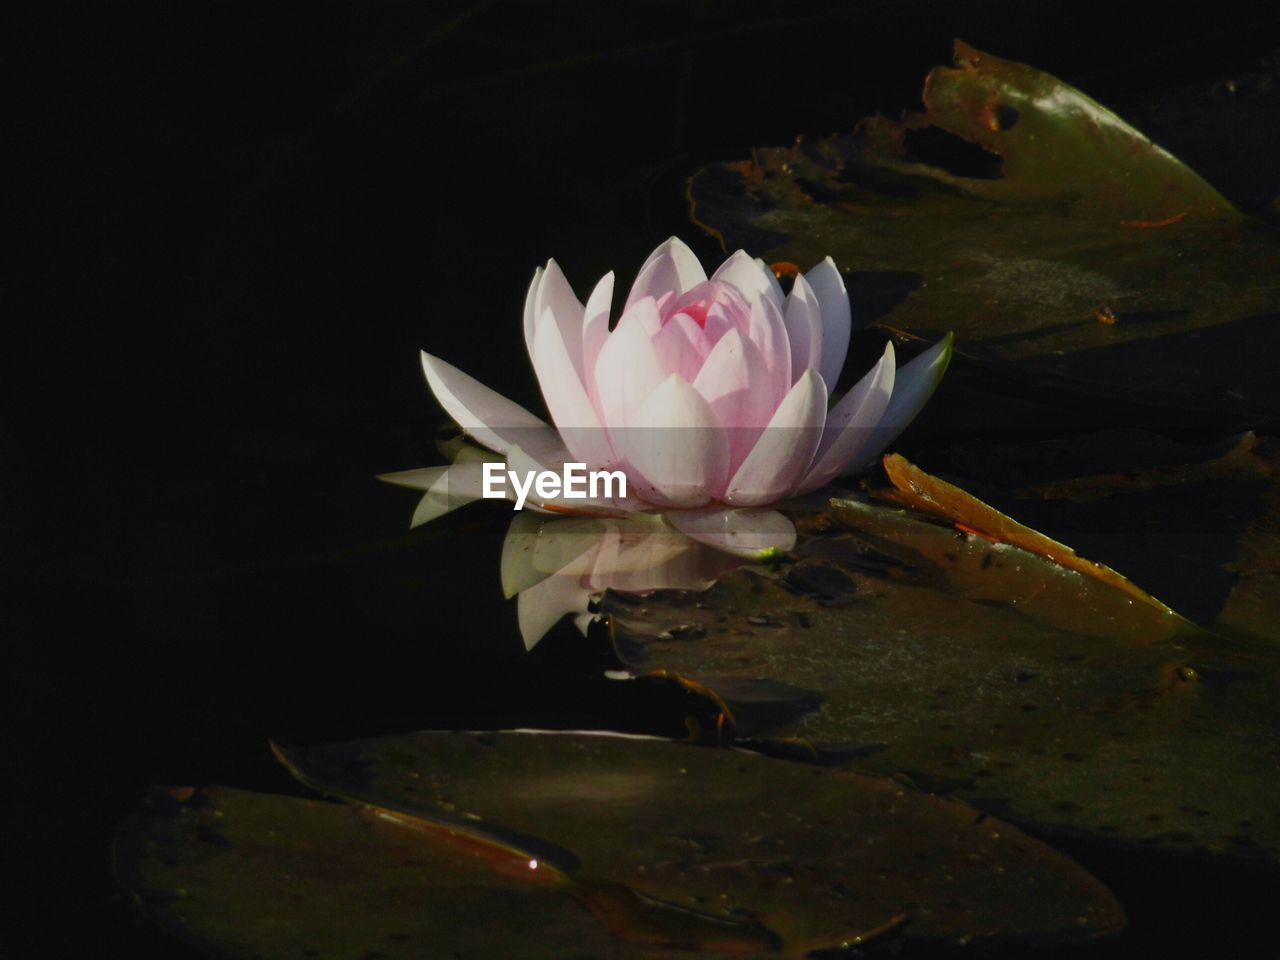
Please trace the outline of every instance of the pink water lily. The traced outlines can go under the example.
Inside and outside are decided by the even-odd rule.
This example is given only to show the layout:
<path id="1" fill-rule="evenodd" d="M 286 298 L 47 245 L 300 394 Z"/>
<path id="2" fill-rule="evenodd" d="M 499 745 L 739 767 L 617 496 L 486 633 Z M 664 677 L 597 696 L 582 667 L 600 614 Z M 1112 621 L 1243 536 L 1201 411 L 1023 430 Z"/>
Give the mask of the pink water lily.
<path id="1" fill-rule="evenodd" d="M 891 342 L 877 363 L 842 397 L 828 407 L 850 345 L 851 311 L 842 277 L 830 257 L 796 279 L 787 295 L 764 262 L 738 250 L 709 277 L 687 245 L 674 237 L 658 247 L 643 265 L 611 332 L 614 274 L 603 277 L 583 305 L 554 260 L 536 271 L 524 305 L 524 338 L 554 427 L 435 356 L 421 354 L 427 381 L 438 401 L 469 437 L 493 454 L 477 454 L 444 467 L 385 475 L 383 479 L 427 491 L 414 521 L 421 522 L 480 496 L 483 460 L 497 459 L 513 470 L 561 470 L 566 461 L 626 473 L 627 497 L 591 501 L 530 496 L 536 508 L 583 513 L 661 512 L 672 526 L 696 540 L 745 557 L 791 548 L 796 537 L 792 522 L 769 505 L 817 489 L 871 461 L 906 427 L 930 397 L 951 357 L 951 335 L 898 370 Z"/>

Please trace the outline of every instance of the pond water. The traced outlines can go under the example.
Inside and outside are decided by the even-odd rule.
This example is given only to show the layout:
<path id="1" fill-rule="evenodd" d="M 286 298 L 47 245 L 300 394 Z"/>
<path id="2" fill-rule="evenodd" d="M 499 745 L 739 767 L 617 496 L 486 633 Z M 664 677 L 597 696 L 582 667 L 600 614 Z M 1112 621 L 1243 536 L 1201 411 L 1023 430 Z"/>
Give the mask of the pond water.
<path id="1" fill-rule="evenodd" d="M 814 679 L 825 659 L 867 654 L 859 638 L 917 610 L 945 619 L 963 601 L 1005 642 L 1011 621 L 999 603 L 914 540 L 803 523 L 797 563 L 752 566 L 635 532 L 606 563 L 595 533 L 575 532 L 568 573 L 548 560 L 518 600 L 504 595 L 502 556 L 512 551 L 510 506 L 483 502 L 409 531 L 414 497 L 373 477 L 442 460 L 436 442 L 449 428 L 422 381 L 417 350 L 427 348 L 533 410 L 542 406 L 520 334 L 520 308 L 532 269 L 554 255 L 582 295 L 610 268 L 623 288 L 656 242 L 677 233 L 710 265 L 724 255 L 689 219 L 685 181 L 700 166 L 850 127 L 862 115 L 914 106 L 926 69 L 949 58 L 951 37 L 1054 71 L 1118 110 L 1206 175 L 1232 202 L 1256 214 L 1278 190 L 1274 93 L 1230 103 L 1207 93 L 1222 78 L 1274 72 L 1275 24 L 1224 16 L 1221 32 L 1161 20 L 1098 32 L 1067 3 L 1030 12 L 972 6 L 657 4 L 604 16 L 586 5 L 479 4 L 413 9 L 294 11 L 243 21 L 209 13 L 76 25 L 61 45 L 78 65 L 47 96 L 97 85 L 92 105 L 51 107 L 40 131 L 60 157 L 97 142 L 98 162 L 70 190 L 74 209 L 56 244 L 86 268 L 59 382 L 76 381 L 72 402 L 33 406 L 26 461 L 44 511 L 14 527 L 33 553 L 18 582 L 33 611 L 15 675 L 42 677 L 13 701 L 40 729 L 23 743 L 39 799 L 25 815 L 58 824 L 54 841 L 26 830 L 37 956 L 104 942 L 142 956 L 200 955 L 140 920 L 111 877 L 110 836 L 156 784 L 230 787 L 295 797 L 313 796 L 273 757 L 268 740 L 302 748 L 431 730 L 596 729 L 725 743 L 716 698 L 729 701 L 742 737 L 806 735 L 878 777 L 910 767 L 916 784 L 1009 818 L 1082 866 L 1113 893 L 1130 920 L 1123 935 L 1069 951 L 1081 957 L 1241 951 L 1280 893 L 1273 855 L 1255 855 L 1214 824 L 1227 856 L 1202 856 L 1199 841 L 1108 838 L 1109 821 L 1086 822 L 1058 796 L 1024 805 L 1018 791 L 957 787 L 950 767 L 883 751 L 892 724 L 856 699 L 803 719 L 831 691 Z M 1109 400 L 1090 397 L 1079 420 L 1045 413 L 1063 400 L 1021 376 L 993 386 L 990 366 L 956 364 L 935 400 L 895 449 L 1119 571 L 1201 625 L 1216 619 L 1244 573 L 1229 566 L 1270 495 L 1268 418 L 1218 423 L 1108 422 Z M 1249 702 L 1186 728 L 1196 757 L 1212 751 L 1204 726 L 1234 737 L 1233 780 L 1255 743 L 1259 767 L 1242 821 L 1268 815 L 1257 795 L 1276 785 L 1274 716 L 1252 686 Z M 1071 512 L 1089 493 L 1027 498 L 1025 489 L 1116 472 L 1118 461 L 1152 496 Z M 851 285 L 858 317 L 874 324 L 919 287 L 917 277 L 867 269 Z M 1212 694 L 1236 681 L 1235 652 L 1191 653 L 1116 661 L 1115 670 L 1199 667 Z M 1079 635 L 1097 680 L 1096 633 L 1061 600 L 1033 610 L 1036 644 Z M 1244 427 L 1258 430 L 1268 466 L 1240 474 L 1194 466 L 1227 455 Z M 1262 603 L 1241 613 L 1238 641 L 1253 677 L 1269 655 L 1254 629 Z M 1203 486 L 1202 509 L 1187 523 L 1188 492 L 1162 486 L 1142 471 L 1183 471 Z M 793 647 L 734 649 L 739 635 L 810 646 L 814 669 L 798 668 Z M 877 355 L 890 333 L 874 327 L 854 337 L 854 363 Z M 700 662 L 693 645 L 716 638 L 720 613 L 738 630 Z M 617 678 L 666 667 L 700 683 Z M 620 624 L 615 636 L 574 617 L 604 611 Z M 1066 446 L 1045 461 L 1018 453 L 1052 441 Z M 1120 522 L 1137 514 L 1150 520 L 1145 540 Z M 725 573 L 706 600 L 672 591 L 708 585 Z M 1240 358 L 1251 386 L 1264 357 Z M 908 956 L 941 949 L 907 940 Z"/>

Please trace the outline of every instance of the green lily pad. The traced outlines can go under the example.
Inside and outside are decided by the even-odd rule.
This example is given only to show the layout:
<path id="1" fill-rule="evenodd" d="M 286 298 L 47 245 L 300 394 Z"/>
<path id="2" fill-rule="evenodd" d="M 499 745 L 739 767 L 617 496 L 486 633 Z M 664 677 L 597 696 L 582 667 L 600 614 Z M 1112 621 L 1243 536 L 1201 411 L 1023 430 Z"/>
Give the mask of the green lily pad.
<path id="1" fill-rule="evenodd" d="M 335 796 L 391 808 L 517 847 L 554 865 L 585 891 L 628 889 L 649 900 L 744 926 L 738 940 L 752 937 L 789 957 L 891 933 L 912 940 L 964 942 L 989 939 L 1027 941 L 1080 939 L 1116 930 L 1123 924 L 1121 909 L 1101 885 L 1068 859 L 1020 832 L 957 802 L 917 793 L 892 780 L 721 749 L 697 748 L 662 740 L 618 736 L 515 732 L 496 734 L 438 733 L 284 750 L 281 757 L 301 781 Z"/>
<path id="2" fill-rule="evenodd" d="M 954 49 L 955 67 L 938 67 L 927 76 L 922 96 L 925 112 L 895 124 L 880 118 L 867 123 L 867 137 L 878 164 L 906 175 L 923 175 L 977 198 L 1016 204 L 1030 202 L 1052 204 L 1068 215 L 1151 227 L 1168 219 L 1229 219 L 1237 215 L 1229 202 L 1197 174 L 1102 105 L 1058 79 L 1026 65 L 998 58 L 957 40 Z M 908 131 L 937 128 L 1000 157 L 998 177 L 959 176 L 909 159 Z"/>
<path id="3" fill-rule="evenodd" d="M 428 955 L 462 958 L 632 958 L 658 955 L 614 938 L 582 908 L 566 878 L 549 866 L 530 870 L 528 857 L 503 847 L 456 835 L 388 811 L 221 788 L 154 791 L 151 812 L 130 817 L 118 829 L 114 849 L 116 875 L 147 917 L 214 955 L 250 958 L 416 958 Z"/>
<path id="4" fill-rule="evenodd" d="M 871 298 L 898 301 L 879 322 L 904 335 L 931 340 L 953 329 L 958 359 L 997 375 L 1048 380 L 1109 399 L 1132 414 L 1135 402 L 1159 410 L 1191 408 L 1233 423 L 1258 421 L 1280 409 L 1280 389 L 1269 371 L 1239 365 L 1242 352 L 1280 347 L 1280 237 L 1274 227 L 1243 217 L 1200 177 L 1114 115 L 1065 83 L 1030 67 L 996 58 L 957 42 L 955 68 L 938 68 L 925 80 L 925 112 L 895 123 L 880 117 L 864 120 L 853 134 L 753 151 L 749 160 L 704 167 L 690 181 L 691 216 L 729 249 L 742 245 L 769 259 L 808 265 L 830 254 L 845 272 L 856 310 Z M 993 162 L 964 174 L 928 161 L 928 136 L 947 138 Z"/>
<path id="5" fill-rule="evenodd" d="M 1098 837 L 1164 849 L 1268 859 L 1280 857 L 1280 818 L 1274 800 L 1280 781 L 1280 732 L 1271 720 L 1280 690 L 1280 648 L 1272 638 L 1206 631 L 1134 589 L 1061 565 L 1043 555 L 916 513 L 852 499 L 832 501 L 829 514 L 800 520 L 808 534 L 795 550 L 797 561 L 782 581 L 735 571 L 705 593 L 650 596 L 642 624 L 625 604 L 606 594 L 617 654 L 634 670 L 663 668 L 717 690 L 736 713 L 738 691 L 760 678 L 805 692 L 822 705 L 778 730 L 832 748 L 855 744 L 857 769 L 900 775 L 1041 831 Z M 650 639 L 668 621 L 694 624 L 703 634 L 696 642 L 662 645 Z"/>

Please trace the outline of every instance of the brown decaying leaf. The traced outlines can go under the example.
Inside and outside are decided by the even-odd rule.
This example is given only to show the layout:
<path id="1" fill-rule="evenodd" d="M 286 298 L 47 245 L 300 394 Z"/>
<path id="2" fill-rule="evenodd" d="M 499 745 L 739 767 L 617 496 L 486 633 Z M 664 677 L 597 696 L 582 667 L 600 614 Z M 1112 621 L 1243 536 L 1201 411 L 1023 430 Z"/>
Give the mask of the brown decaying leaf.
<path id="1" fill-rule="evenodd" d="M 1140 588 L 1108 566 L 1081 557 L 1070 547 L 1016 521 L 956 486 L 929 474 L 896 453 L 883 457 L 884 468 L 895 490 L 880 492 L 877 497 L 948 521 L 963 531 L 976 534 L 996 543 L 1006 543 L 1046 558 L 1062 566 L 1098 580 L 1139 601 L 1166 613 L 1175 613 L 1172 609 Z"/>

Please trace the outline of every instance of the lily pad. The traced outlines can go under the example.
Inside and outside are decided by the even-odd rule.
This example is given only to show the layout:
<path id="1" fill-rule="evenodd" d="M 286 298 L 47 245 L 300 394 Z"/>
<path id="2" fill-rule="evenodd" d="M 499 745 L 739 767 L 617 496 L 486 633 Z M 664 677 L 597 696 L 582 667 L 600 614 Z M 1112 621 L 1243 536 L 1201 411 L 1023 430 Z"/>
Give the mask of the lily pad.
<path id="1" fill-rule="evenodd" d="M 582 908 L 563 875 L 505 847 L 454 834 L 389 811 L 222 788 L 153 791 L 152 812 L 129 817 L 118 829 L 114 848 L 116 875 L 147 917 L 214 955 L 251 958 L 416 958 L 428 955 L 462 958 L 630 958 L 657 955 L 614 938 Z"/>
<path id="2" fill-rule="evenodd" d="M 753 151 L 750 160 L 708 166 L 690 178 L 691 216 L 729 249 L 744 245 L 770 259 L 807 265 L 830 254 L 843 267 L 855 306 L 888 297 L 891 308 L 879 321 L 902 335 L 930 340 L 953 329 L 959 367 L 976 366 L 991 376 L 1047 380 L 1108 399 L 1121 408 L 1114 416 L 1187 409 L 1233 424 L 1263 421 L 1280 409 L 1280 388 L 1267 371 L 1239 365 L 1242 352 L 1280 348 L 1280 237 L 1274 227 L 1241 216 L 1204 180 L 1128 125 L 1069 85 L 1030 67 L 994 57 L 957 42 L 955 68 L 938 68 L 925 80 L 924 112 L 895 123 L 879 116 L 862 122 L 854 133 Z"/>
<path id="3" fill-rule="evenodd" d="M 330 794 L 405 812 L 526 851 L 555 865 L 583 890 L 631 890 L 644 899 L 744 927 L 736 939 L 753 938 L 788 957 L 890 934 L 913 940 L 964 942 L 989 939 L 1028 941 L 1079 939 L 1117 930 L 1123 921 L 1119 906 L 1101 885 L 1069 860 L 1037 841 L 962 804 L 914 792 L 893 780 L 779 760 L 735 750 L 699 748 L 648 738 L 518 731 L 498 734 L 433 733 L 281 751 L 283 760 L 303 782 Z"/>
<path id="4" fill-rule="evenodd" d="M 1197 174 L 1109 110 L 1076 89 L 1037 69 L 984 53 L 959 40 L 954 45 L 954 67 L 938 67 L 927 76 L 922 95 L 925 112 L 895 124 L 879 119 L 867 124 L 866 134 L 877 163 L 906 175 L 925 175 L 973 197 L 1009 203 L 1051 203 L 1070 215 L 1151 228 L 1168 219 L 1230 219 L 1237 215 L 1230 203 Z M 962 176 L 910 159 L 909 132 L 935 128 L 999 156 L 999 176 Z"/>
<path id="5" fill-rule="evenodd" d="M 605 596 L 618 655 L 633 669 L 668 669 L 718 691 L 735 710 L 735 692 L 759 678 L 805 691 L 822 705 L 779 731 L 827 746 L 856 745 L 856 768 L 900 775 L 1041 831 L 1092 836 L 1168 850 L 1199 851 L 1275 860 L 1280 854 L 1280 818 L 1274 800 L 1280 780 L 1280 731 L 1269 719 L 1280 690 L 1280 648 L 1271 639 L 1210 633 L 1136 592 L 1020 548 L 921 514 L 850 499 L 833 501 L 829 513 L 799 522 L 807 534 L 784 581 L 736 571 L 696 597 L 675 592 L 649 598 L 643 623 L 636 625 L 627 605 Z M 695 624 L 703 635 L 694 643 L 659 645 L 648 638 L 667 621 Z"/>

